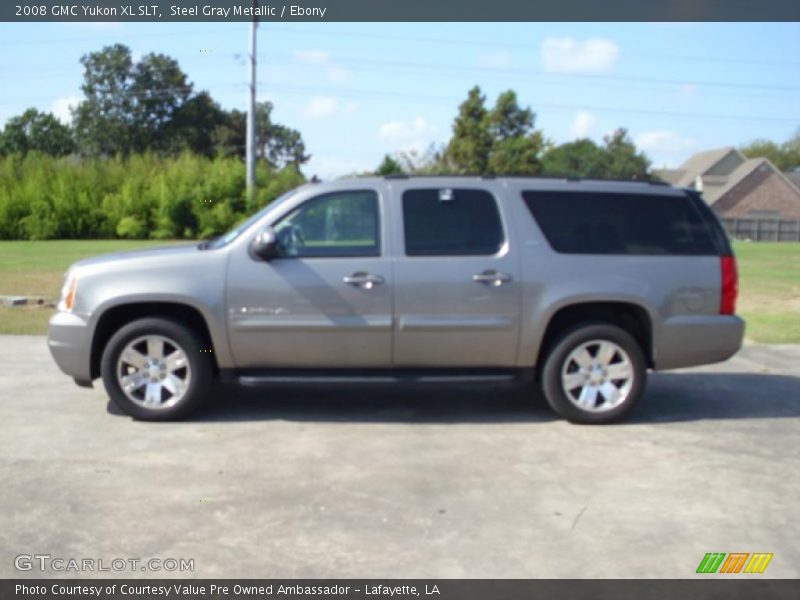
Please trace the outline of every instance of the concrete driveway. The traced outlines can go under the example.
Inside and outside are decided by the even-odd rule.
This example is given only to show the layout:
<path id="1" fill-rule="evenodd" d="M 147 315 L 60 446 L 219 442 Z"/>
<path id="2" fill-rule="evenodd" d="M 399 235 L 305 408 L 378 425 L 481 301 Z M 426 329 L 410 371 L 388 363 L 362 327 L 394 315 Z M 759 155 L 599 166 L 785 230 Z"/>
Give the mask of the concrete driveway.
<path id="1" fill-rule="evenodd" d="M 68 576 L 80 574 L 14 570 L 15 555 L 44 554 L 63 559 L 194 558 L 194 577 L 691 577 L 706 552 L 774 552 L 764 577 L 800 577 L 800 543 L 797 512 L 800 489 L 800 346 L 748 346 L 728 364 L 651 376 L 645 401 L 631 421 L 618 426 L 580 427 L 555 419 L 542 401 L 528 402 L 519 393 L 474 391 L 389 391 L 380 388 L 333 392 L 277 389 L 248 394 L 223 391 L 216 405 L 191 423 L 141 424 L 112 412 L 102 389 L 82 390 L 55 369 L 42 337 L 0 337 L 0 577 Z M 170 575 L 123 570 L 120 577 Z"/>

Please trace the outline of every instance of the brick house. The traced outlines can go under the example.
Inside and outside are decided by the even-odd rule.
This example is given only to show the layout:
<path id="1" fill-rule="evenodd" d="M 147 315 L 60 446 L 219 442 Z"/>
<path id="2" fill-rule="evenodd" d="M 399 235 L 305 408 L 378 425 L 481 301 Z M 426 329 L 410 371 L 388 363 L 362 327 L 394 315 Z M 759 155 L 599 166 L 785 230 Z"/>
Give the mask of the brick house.
<path id="1" fill-rule="evenodd" d="M 800 219 L 800 187 L 765 158 L 749 159 L 732 146 L 695 154 L 677 169 L 664 169 L 655 171 L 656 176 L 667 182 L 680 187 L 691 187 L 702 192 L 704 199 L 720 217 L 733 218 Z"/>

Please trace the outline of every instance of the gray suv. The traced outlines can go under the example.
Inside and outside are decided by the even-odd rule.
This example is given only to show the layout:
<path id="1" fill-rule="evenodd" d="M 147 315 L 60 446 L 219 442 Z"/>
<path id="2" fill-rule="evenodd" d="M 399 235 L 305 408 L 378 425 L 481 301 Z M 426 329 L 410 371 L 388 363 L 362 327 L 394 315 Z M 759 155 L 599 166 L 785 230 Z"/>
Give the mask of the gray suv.
<path id="1" fill-rule="evenodd" d="M 522 178 L 439 177 L 354 179 L 302 186 L 277 200 L 225 235 L 211 241 L 102 256 L 78 262 L 68 270 L 58 311 L 50 321 L 48 345 L 59 367 L 83 386 L 101 376 L 109 396 L 128 414 L 139 419 L 162 420 L 186 417 L 202 403 L 219 379 L 249 386 L 310 381 L 327 384 L 362 382 L 489 383 L 518 380 L 536 382 L 555 411 L 572 422 L 603 423 L 621 419 L 643 395 L 647 371 L 678 368 L 726 360 L 740 348 L 745 324 L 733 313 L 737 290 L 736 264 L 726 235 L 711 211 L 695 192 L 652 183 Z"/>

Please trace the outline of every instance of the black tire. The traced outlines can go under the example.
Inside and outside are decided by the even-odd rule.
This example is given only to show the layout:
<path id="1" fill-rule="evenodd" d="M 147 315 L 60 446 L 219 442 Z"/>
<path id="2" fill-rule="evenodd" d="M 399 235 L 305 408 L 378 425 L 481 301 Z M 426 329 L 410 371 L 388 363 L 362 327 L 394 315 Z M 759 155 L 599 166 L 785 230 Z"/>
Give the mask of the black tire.
<path id="1" fill-rule="evenodd" d="M 643 395 L 646 383 L 647 369 L 645 358 L 639 343 L 626 331 L 616 326 L 603 323 L 583 323 L 564 332 L 549 349 L 540 372 L 540 379 L 543 393 L 548 403 L 556 413 L 573 423 L 590 424 L 605 424 L 619 421 L 633 409 Z M 607 404 L 604 409 L 605 397 L 601 394 L 597 394 L 596 407 L 591 410 L 578 406 L 567 394 L 572 394 L 580 396 L 578 391 L 582 387 L 574 388 L 572 392 L 565 391 L 562 381 L 562 374 L 565 369 L 574 368 L 579 366 L 569 358 L 573 351 L 580 349 L 582 345 L 595 341 L 606 341 L 614 344 L 626 353 L 632 375 L 629 391 L 619 405 Z M 617 353 L 613 356 L 619 361 L 623 360 L 621 354 Z M 599 348 L 590 344 L 589 351 L 591 357 L 591 348 Z M 602 378 L 605 371 L 596 375 Z M 612 385 L 619 385 L 618 379 Z"/>
<path id="2" fill-rule="evenodd" d="M 196 332 L 179 322 L 163 318 L 143 318 L 125 325 L 112 336 L 104 349 L 101 361 L 101 374 L 108 395 L 123 412 L 138 420 L 157 421 L 166 421 L 183 419 L 197 410 L 205 400 L 215 380 L 213 359 L 209 349 Z M 128 345 L 145 336 L 156 336 L 165 340 L 165 348 L 178 349 L 183 351 L 188 369 L 179 370 L 175 373 L 190 374 L 181 397 L 173 405 L 166 401 L 163 406 L 146 406 L 132 399 L 123 391 L 119 379 L 123 370 L 118 377 L 119 362 L 122 353 Z M 159 392 L 159 398 L 169 395 L 169 391 Z M 123 367 L 132 370 L 135 376 L 140 371 L 132 367 Z M 137 388 L 131 395 L 139 394 L 142 388 Z M 146 381 L 149 376 L 140 374 Z"/>

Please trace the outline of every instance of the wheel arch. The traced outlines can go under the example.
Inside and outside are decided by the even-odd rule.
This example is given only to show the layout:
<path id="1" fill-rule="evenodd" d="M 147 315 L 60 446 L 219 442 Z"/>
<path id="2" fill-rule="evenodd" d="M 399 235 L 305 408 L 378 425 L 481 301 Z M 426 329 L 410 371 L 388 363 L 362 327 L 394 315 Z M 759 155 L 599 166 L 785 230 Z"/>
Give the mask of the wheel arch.
<path id="1" fill-rule="evenodd" d="M 606 323 L 620 327 L 634 337 L 641 347 L 648 368 L 653 368 L 654 364 L 653 320 L 645 307 L 637 303 L 628 301 L 612 300 L 608 301 L 579 301 L 560 306 L 551 315 L 543 332 L 536 362 L 541 364 L 563 332 L 582 323 Z"/>
<path id="2" fill-rule="evenodd" d="M 169 319 L 182 324 L 196 332 L 211 351 L 211 357 L 216 372 L 219 368 L 214 341 L 207 320 L 198 308 L 186 303 L 165 301 L 147 301 L 126 303 L 110 306 L 100 314 L 93 330 L 90 357 L 90 372 L 92 380 L 99 377 L 102 354 L 110 338 L 122 327 L 129 323 L 142 318 L 157 317 Z"/>

